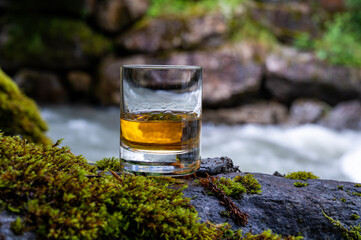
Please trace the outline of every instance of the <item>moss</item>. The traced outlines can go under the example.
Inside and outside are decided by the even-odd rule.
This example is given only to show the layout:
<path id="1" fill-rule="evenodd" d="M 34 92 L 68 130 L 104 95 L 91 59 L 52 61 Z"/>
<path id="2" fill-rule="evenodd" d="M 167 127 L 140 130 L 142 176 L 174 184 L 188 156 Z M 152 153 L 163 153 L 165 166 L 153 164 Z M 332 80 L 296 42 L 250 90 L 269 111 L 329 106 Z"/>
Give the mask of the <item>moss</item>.
<path id="1" fill-rule="evenodd" d="M 361 193 L 357 192 L 352 192 L 352 194 L 357 196 L 361 197 Z"/>
<path id="2" fill-rule="evenodd" d="M 17 217 L 15 221 L 11 222 L 10 227 L 12 231 L 15 235 L 22 235 L 24 231 L 25 227 L 25 225 L 21 218 L 19 217 Z"/>
<path id="3" fill-rule="evenodd" d="M 122 167 L 121 167 L 119 159 L 117 158 L 111 157 L 113 158 L 105 158 L 96 162 L 95 165 L 95 167 L 99 170 L 103 170 L 110 169 L 117 172 L 122 171 Z"/>
<path id="4" fill-rule="evenodd" d="M 296 236 L 298 237 L 292 236 L 284 236 L 277 234 L 274 233 L 270 230 L 266 230 L 259 234 L 257 234 L 247 233 L 243 235 L 239 233 L 238 234 L 234 234 L 235 237 L 232 236 L 232 237 L 226 239 L 236 240 L 240 240 L 238 239 L 245 240 L 299 240 L 304 238 L 301 236 Z"/>
<path id="5" fill-rule="evenodd" d="M 191 205 L 188 198 L 184 198 L 180 189 L 170 189 L 169 185 L 158 182 L 154 179 L 141 176 L 123 175 L 118 178 L 111 176 L 93 177 L 96 173 L 96 168 L 88 164 L 83 157 L 73 155 L 68 148 L 30 144 L 17 137 L 0 136 L 0 198 L 6 206 L 19 210 L 24 216 L 25 223 L 33 228 L 39 238 L 54 239 L 76 238 L 85 239 L 111 239 L 115 238 L 130 239 L 214 239 L 221 235 L 220 228 L 204 223 L 199 223 L 197 213 Z"/>
<path id="6" fill-rule="evenodd" d="M 253 175 L 249 174 L 244 176 L 239 175 L 232 179 L 223 177 L 216 179 L 215 183 L 217 187 L 223 191 L 226 195 L 232 197 L 237 198 L 241 197 L 241 195 L 246 193 L 249 194 L 257 194 L 262 192 L 261 190 L 261 186 L 258 181 L 259 180 L 255 179 Z"/>
<path id="7" fill-rule="evenodd" d="M 94 32 L 83 21 L 54 18 L 27 17 L 12 16 L 8 16 L 6 20 L 7 26 L 8 39 L 5 41 L 1 50 L 3 58 L 14 64 L 24 64 L 32 66 L 39 61 L 42 65 L 58 66 L 59 62 L 63 63 L 64 67 L 75 63 L 65 62 L 71 60 L 81 62 L 84 57 L 93 58 L 103 54 L 111 49 L 111 43 L 101 35 Z"/>
<path id="8" fill-rule="evenodd" d="M 352 220 L 356 220 L 360 218 L 360 216 L 356 214 L 352 214 L 351 217 Z"/>
<path id="9" fill-rule="evenodd" d="M 344 198 L 339 199 L 343 202 L 346 202 L 346 199 Z"/>
<path id="10" fill-rule="evenodd" d="M 45 144 L 51 144 L 51 140 L 43 133 L 47 130 L 47 124 L 41 117 L 40 113 L 34 101 L 22 94 L 16 84 L 0 69 L 0 130 L 6 135 L 19 135 L 31 142 Z"/>
<path id="11" fill-rule="evenodd" d="M 316 176 L 311 172 L 300 171 L 296 172 L 290 173 L 285 176 L 285 178 L 296 180 L 303 180 L 312 179 L 316 179 L 320 178 Z"/>
<path id="12" fill-rule="evenodd" d="M 322 211 L 323 215 L 338 229 L 342 232 L 343 238 L 346 240 L 361 240 L 361 227 L 360 225 L 356 226 L 351 226 L 349 229 L 343 225 L 340 221 L 336 220 L 335 220 L 327 215 L 324 211 Z"/>
<path id="13" fill-rule="evenodd" d="M 304 182 L 294 182 L 294 186 L 297 187 L 304 187 L 308 186 L 308 183 Z"/>
<path id="14" fill-rule="evenodd" d="M 361 184 L 355 184 L 354 187 L 361 187 Z"/>
<path id="15" fill-rule="evenodd" d="M 337 189 L 344 190 L 344 187 L 341 185 L 336 187 L 339 188 Z"/>
<path id="16" fill-rule="evenodd" d="M 258 181 L 257 178 L 256 180 L 252 174 L 248 174 L 243 176 L 240 175 L 235 177 L 233 180 L 236 182 L 242 183 L 245 187 L 247 191 L 248 194 L 258 194 L 262 192 L 261 190 L 261 186 Z"/>

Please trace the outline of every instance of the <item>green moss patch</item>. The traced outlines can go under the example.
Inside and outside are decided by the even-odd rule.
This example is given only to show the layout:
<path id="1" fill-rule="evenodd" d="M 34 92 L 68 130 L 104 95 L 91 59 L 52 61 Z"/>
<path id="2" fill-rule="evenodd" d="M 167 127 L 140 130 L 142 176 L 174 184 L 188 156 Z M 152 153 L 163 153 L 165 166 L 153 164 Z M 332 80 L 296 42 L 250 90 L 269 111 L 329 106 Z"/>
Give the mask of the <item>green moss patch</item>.
<path id="1" fill-rule="evenodd" d="M 181 190 L 169 189 L 166 184 L 161 184 L 151 178 L 139 176 L 120 176 L 120 181 L 112 176 L 90 177 L 96 175 L 96 168 L 88 164 L 82 156 L 74 156 L 67 147 L 40 146 L 28 143 L 16 137 L 5 137 L 0 135 L 0 198 L 3 206 L 21 212 L 27 225 L 36 227 L 35 233 L 41 238 L 52 239 L 64 239 L 72 237 L 83 239 L 103 239 L 110 238 L 133 239 L 178 239 L 182 238 L 195 239 L 211 239 L 219 233 L 216 228 L 197 222 L 198 218 L 197 213 L 189 203 L 189 199 L 183 198 Z"/>
<path id="2" fill-rule="evenodd" d="M 297 172 L 293 172 L 286 175 L 285 178 L 296 180 L 302 180 L 312 179 L 316 179 L 320 178 L 312 173 L 312 172 L 299 171 Z"/>
<path id="3" fill-rule="evenodd" d="M 304 187 L 308 186 L 308 183 L 304 182 L 295 182 L 294 185 L 296 187 Z"/>
<path id="4" fill-rule="evenodd" d="M 6 135 L 19 135 L 31 142 L 45 144 L 50 144 L 51 140 L 43 133 L 47 130 L 47 124 L 41 117 L 40 113 L 34 101 L 22 94 L 16 84 L 0 69 L 0 130 Z"/>
<path id="5" fill-rule="evenodd" d="M 249 174 L 244 176 L 239 175 L 232 179 L 223 177 L 219 178 L 215 181 L 216 186 L 220 189 L 228 196 L 232 197 L 237 198 L 241 197 L 241 195 L 246 193 L 250 194 L 254 194 L 261 193 L 261 186 L 258 181 L 259 180 L 255 179 L 253 175 Z"/>
<path id="6" fill-rule="evenodd" d="M 122 166 L 120 164 L 120 160 L 117 158 L 111 157 L 113 158 L 105 158 L 96 162 L 95 165 L 95 167 L 99 170 L 105 170 L 109 169 L 118 172 L 122 171 Z"/>
<path id="7" fill-rule="evenodd" d="M 322 210 L 323 215 L 338 229 L 342 232 L 343 238 L 346 240 L 361 240 L 361 227 L 360 225 L 356 226 L 352 226 L 348 228 L 344 226 L 341 222 L 330 217 L 323 211 Z"/>

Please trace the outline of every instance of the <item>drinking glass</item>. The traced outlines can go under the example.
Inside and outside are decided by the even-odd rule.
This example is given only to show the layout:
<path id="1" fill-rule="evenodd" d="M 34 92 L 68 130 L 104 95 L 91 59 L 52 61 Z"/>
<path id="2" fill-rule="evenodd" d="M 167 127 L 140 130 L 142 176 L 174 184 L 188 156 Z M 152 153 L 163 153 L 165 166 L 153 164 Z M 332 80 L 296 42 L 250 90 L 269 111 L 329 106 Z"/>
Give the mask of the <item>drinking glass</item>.
<path id="1" fill-rule="evenodd" d="M 149 175 L 174 176 L 188 175 L 193 173 L 200 167 L 200 146 L 202 103 L 202 69 L 198 66 L 156 65 L 123 65 L 121 69 L 121 83 L 120 91 L 121 95 L 120 112 L 120 160 L 125 171 Z"/>

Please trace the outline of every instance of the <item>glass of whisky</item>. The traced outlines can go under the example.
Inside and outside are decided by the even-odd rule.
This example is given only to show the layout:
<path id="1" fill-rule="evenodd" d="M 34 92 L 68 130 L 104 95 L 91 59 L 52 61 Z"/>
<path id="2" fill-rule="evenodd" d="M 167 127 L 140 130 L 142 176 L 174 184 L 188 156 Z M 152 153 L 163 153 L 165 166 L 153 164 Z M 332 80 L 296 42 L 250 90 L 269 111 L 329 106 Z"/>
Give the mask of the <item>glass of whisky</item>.
<path id="1" fill-rule="evenodd" d="M 200 166 L 200 145 L 202 102 L 202 67 L 194 66 L 162 65 L 123 65 L 121 69 L 121 85 L 120 90 L 121 94 L 120 115 L 120 158 L 124 171 L 147 175 L 170 176 L 179 176 L 193 174 Z"/>

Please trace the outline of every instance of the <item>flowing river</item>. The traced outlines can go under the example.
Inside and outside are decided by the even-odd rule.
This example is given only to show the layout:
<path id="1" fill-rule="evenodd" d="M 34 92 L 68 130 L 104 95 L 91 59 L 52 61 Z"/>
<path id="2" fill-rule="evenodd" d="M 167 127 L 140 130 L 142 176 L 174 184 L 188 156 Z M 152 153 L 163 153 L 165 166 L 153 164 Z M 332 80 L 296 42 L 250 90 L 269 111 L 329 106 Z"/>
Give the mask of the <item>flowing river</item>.
<path id="1" fill-rule="evenodd" d="M 290 172 L 300 170 L 311 171 L 322 178 L 361 182 L 361 131 L 337 131 L 315 125 L 304 125 L 293 127 L 250 125 L 238 125 L 232 126 L 204 123 L 202 127 L 202 158 L 226 156 L 232 158 L 235 165 L 240 167 L 241 171 L 272 173 L 276 171 L 284 174 Z M 48 136 L 54 140 L 63 139 L 62 145 L 69 146 L 74 154 L 83 156 L 90 161 L 94 162 L 105 157 L 118 157 L 119 141 L 119 108 L 96 108 L 80 106 L 43 106 L 42 111 L 43 117 L 49 124 Z"/>

